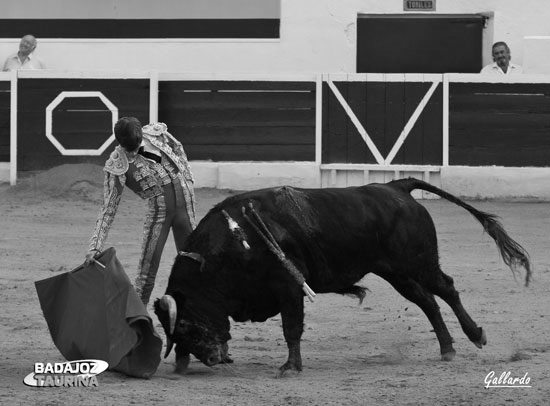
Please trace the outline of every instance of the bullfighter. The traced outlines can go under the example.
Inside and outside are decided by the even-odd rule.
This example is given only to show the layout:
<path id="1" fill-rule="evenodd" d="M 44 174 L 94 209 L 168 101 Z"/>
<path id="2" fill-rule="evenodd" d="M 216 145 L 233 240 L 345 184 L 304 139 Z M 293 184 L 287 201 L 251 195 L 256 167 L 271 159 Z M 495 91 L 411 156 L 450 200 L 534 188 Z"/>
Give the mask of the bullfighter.
<path id="1" fill-rule="evenodd" d="M 181 143 L 167 131 L 167 126 L 163 123 L 153 123 L 143 127 L 136 117 L 123 117 L 115 123 L 114 131 L 115 137 L 119 144 L 111 154 L 104 167 L 104 183 L 103 202 L 90 241 L 89 250 L 86 256 L 86 263 L 90 264 L 101 251 L 118 208 L 124 187 L 127 186 L 140 197 L 148 200 L 148 211 L 145 218 L 142 247 L 135 284 L 135 288 L 142 302 L 147 305 L 153 288 L 162 252 L 170 230 L 172 230 L 177 250 L 181 250 L 186 239 L 195 226 L 195 201 L 193 185 L 194 181 L 187 158 Z"/>

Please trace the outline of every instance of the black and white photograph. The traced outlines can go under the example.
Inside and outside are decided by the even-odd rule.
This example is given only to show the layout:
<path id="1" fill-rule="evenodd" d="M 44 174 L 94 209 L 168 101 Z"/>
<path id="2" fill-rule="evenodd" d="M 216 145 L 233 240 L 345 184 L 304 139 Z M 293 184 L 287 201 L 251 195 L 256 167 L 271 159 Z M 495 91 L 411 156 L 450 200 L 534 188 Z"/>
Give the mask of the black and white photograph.
<path id="1" fill-rule="evenodd" d="M 537 0 L 2 0 L 0 18 L 0 327 L 0 403 L 8 405 L 469 405 L 548 405 L 550 395 L 550 2 Z"/>

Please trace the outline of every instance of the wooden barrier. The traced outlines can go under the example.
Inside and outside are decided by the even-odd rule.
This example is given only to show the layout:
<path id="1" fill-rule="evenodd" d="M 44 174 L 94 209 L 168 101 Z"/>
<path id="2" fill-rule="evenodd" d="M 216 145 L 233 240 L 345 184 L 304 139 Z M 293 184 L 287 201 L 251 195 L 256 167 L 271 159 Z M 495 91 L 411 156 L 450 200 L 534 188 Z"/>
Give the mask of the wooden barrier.
<path id="1" fill-rule="evenodd" d="M 550 84 L 542 83 L 450 83 L 449 138 L 449 165 L 475 166 L 542 167 L 550 165 Z"/>
<path id="2" fill-rule="evenodd" d="M 17 88 L 18 97 L 17 110 L 18 169 L 22 171 L 41 170 L 68 163 L 88 163 L 103 164 L 111 150 L 110 145 L 114 140 L 112 131 L 114 123 L 119 117 L 132 115 L 147 123 L 149 110 L 149 77 L 110 77 L 90 76 L 66 78 L 57 76 L 47 78 L 37 77 L 38 74 L 20 71 Z"/>
<path id="3" fill-rule="evenodd" d="M 214 174 L 213 184 L 225 177 L 211 165 L 223 164 L 224 172 L 238 179 L 242 175 L 229 169 L 230 163 L 246 167 L 247 163 L 300 163 L 316 166 L 318 186 L 346 186 L 410 176 L 421 177 L 438 185 L 442 166 L 467 166 L 549 167 L 550 142 L 547 136 L 550 124 L 550 77 L 546 75 L 506 77 L 459 74 L 433 75 L 411 74 L 245 75 L 198 74 L 155 72 L 130 73 L 93 72 L 20 71 L 0 74 L 0 161 L 10 161 L 10 182 L 15 183 L 15 171 L 43 170 L 61 164 L 83 162 L 103 164 L 113 145 L 112 127 L 117 118 L 127 115 L 137 116 L 144 123 L 157 120 L 167 122 L 170 130 L 183 144 L 194 167 L 199 168 L 201 160 L 210 163 L 198 172 Z M 293 179 L 292 170 L 286 165 L 284 179 Z M 255 173 L 272 172 L 273 167 Z"/>
<path id="4" fill-rule="evenodd" d="M 162 75 L 159 82 L 159 120 L 170 124 L 170 131 L 183 139 L 188 156 L 195 160 L 228 161 L 313 161 L 315 157 L 315 81 L 271 81 L 167 80 L 170 76 Z"/>
<path id="5" fill-rule="evenodd" d="M 441 75 L 363 75 L 328 75 L 323 86 L 323 164 L 334 163 L 357 163 L 387 165 L 392 164 L 425 165 L 442 165 L 442 96 Z"/>

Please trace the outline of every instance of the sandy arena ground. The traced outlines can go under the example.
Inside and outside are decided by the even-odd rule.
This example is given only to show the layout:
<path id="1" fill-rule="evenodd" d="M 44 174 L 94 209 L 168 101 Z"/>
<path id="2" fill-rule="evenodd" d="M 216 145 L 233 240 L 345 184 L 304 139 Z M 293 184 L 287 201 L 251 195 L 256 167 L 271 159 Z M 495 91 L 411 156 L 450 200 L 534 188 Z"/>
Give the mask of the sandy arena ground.
<path id="1" fill-rule="evenodd" d="M 108 371 L 98 376 L 99 388 L 30 388 L 23 385 L 23 378 L 32 371 L 34 362 L 59 362 L 64 361 L 52 342 L 37 299 L 34 282 L 74 268 L 82 263 L 99 206 L 101 190 L 96 177 L 97 168 L 82 166 L 70 176 L 62 177 L 54 170 L 25 179 L 15 188 L 0 184 L 0 301 L 3 310 L 0 316 L 1 345 L 0 358 L 0 404 L 64 405 L 69 404 L 95 405 L 158 404 L 200 405 L 436 405 L 546 405 L 550 398 L 550 203 L 508 202 L 472 202 L 477 208 L 500 215 L 508 232 L 529 251 L 533 263 L 534 279 L 530 287 L 524 289 L 521 278 L 516 281 L 498 255 L 495 245 L 468 212 L 446 201 L 422 201 L 433 216 L 438 232 L 442 269 L 453 278 L 466 308 L 475 321 L 486 330 L 489 344 L 480 351 L 466 338 L 450 308 L 439 299 L 444 318 L 455 340 L 456 358 L 451 362 L 440 362 L 438 342 L 426 317 L 417 307 L 400 296 L 390 285 L 372 274 L 361 282 L 371 290 L 361 306 L 356 299 L 333 294 L 318 296 L 315 303 L 306 302 L 305 332 L 302 343 L 304 370 L 298 375 L 275 379 L 276 370 L 286 359 L 287 353 L 279 316 L 262 323 L 232 323 L 232 339 L 229 343 L 234 365 L 209 368 L 193 359 L 186 375 L 173 375 L 174 354 L 163 361 L 151 380 L 138 380 Z M 145 203 L 126 190 L 106 246 L 116 246 L 118 256 L 132 280 L 136 272 Z M 491 370 L 499 374 L 510 371 L 512 377 L 529 376 L 531 388 L 485 388 L 484 379 Z M 152 298 L 160 297 L 164 291 L 175 252 L 173 241 L 168 241 Z M 203 189 L 196 191 L 200 217 L 232 192 Z M 160 335 L 164 338 L 157 319 L 152 317 Z"/>

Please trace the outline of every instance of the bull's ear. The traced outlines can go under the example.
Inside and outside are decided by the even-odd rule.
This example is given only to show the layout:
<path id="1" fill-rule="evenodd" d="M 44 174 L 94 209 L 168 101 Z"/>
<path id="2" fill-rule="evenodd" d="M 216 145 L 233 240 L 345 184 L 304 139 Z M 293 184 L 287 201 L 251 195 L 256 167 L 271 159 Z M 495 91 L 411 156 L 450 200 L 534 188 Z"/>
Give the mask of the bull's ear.
<path id="1" fill-rule="evenodd" d="M 200 254 L 192 252 L 179 251 L 177 256 L 187 257 L 192 259 L 200 263 L 200 270 L 202 271 L 205 264 L 205 259 Z"/>

